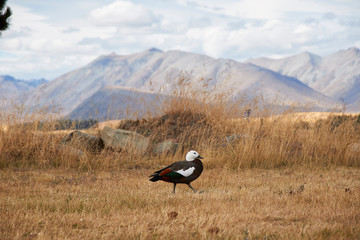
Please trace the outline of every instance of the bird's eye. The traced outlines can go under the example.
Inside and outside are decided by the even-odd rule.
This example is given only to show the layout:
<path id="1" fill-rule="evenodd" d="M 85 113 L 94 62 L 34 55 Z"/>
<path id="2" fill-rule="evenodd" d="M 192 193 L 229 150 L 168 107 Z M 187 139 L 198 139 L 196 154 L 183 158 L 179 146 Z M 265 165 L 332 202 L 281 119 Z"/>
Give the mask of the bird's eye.
<path id="1" fill-rule="evenodd" d="M 195 152 L 194 154 L 196 154 Z"/>

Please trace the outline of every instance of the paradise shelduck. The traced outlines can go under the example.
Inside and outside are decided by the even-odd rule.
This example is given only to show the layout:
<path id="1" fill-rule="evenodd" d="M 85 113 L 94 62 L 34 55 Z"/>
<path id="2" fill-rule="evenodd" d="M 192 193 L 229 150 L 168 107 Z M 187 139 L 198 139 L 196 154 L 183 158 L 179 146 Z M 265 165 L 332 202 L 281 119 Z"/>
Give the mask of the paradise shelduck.
<path id="1" fill-rule="evenodd" d="M 179 183 L 187 184 L 194 192 L 198 192 L 189 184 L 200 176 L 203 170 L 203 165 L 200 159 L 204 159 L 196 151 L 192 150 L 186 154 L 186 161 L 179 161 L 172 164 L 162 169 L 155 172 L 148 177 L 151 177 L 150 181 L 155 182 L 159 180 L 168 182 L 172 182 L 174 185 L 173 189 L 173 193 L 175 193 L 176 184 Z"/>

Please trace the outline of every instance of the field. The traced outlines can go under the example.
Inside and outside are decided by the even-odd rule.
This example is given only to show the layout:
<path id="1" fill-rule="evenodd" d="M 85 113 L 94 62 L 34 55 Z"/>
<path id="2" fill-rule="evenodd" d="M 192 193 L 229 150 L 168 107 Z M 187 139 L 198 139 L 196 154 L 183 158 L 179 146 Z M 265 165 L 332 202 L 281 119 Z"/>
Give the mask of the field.
<path id="1" fill-rule="evenodd" d="M 178 186 L 176 195 L 171 193 L 172 185 L 165 183 L 150 183 L 146 178 L 153 169 L 134 169 L 111 171 L 80 172 L 72 170 L 9 170 L 1 171 L 0 195 L 1 239 L 167 239 L 268 239 L 360 239 L 360 222 L 360 170 L 348 168 L 318 169 L 294 169 L 290 168 L 275 170 L 248 169 L 236 171 L 216 168 L 206 170 L 199 180 L 192 185 L 204 193 L 195 195 L 185 184 Z"/>
<path id="2" fill-rule="evenodd" d="M 161 106 L 165 114 L 135 121 L 113 121 L 82 130 L 86 133 L 97 135 L 106 124 L 144 134 L 155 144 L 164 140 L 176 138 L 178 145 L 176 152 L 158 155 L 149 150 L 146 154 L 139 154 L 128 149 L 120 151 L 106 148 L 99 152 L 92 152 L 77 146 L 84 154 L 80 155 L 60 147 L 61 138 L 74 130 L 58 130 L 57 117 L 23 113 L 19 109 L 12 113 L 0 112 L 0 239 L 318 239 L 360 239 L 360 115 L 337 114 L 295 113 L 287 110 L 280 114 L 272 114 L 271 109 L 253 104 L 254 115 L 244 119 L 238 115 L 250 107 L 242 104 L 228 106 L 221 97 L 203 101 L 196 91 L 197 101 L 191 100 L 191 92 L 178 92 L 175 98 Z M 185 185 L 178 185 L 176 194 L 172 194 L 172 184 L 148 181 L 148 176 L 154 171 L 175 161 L 184 159 L 186 152 L 192 149 L 197 150 L 204 158 L 204 173 L 191 185 L 202 192 L 195 194 Z"/>

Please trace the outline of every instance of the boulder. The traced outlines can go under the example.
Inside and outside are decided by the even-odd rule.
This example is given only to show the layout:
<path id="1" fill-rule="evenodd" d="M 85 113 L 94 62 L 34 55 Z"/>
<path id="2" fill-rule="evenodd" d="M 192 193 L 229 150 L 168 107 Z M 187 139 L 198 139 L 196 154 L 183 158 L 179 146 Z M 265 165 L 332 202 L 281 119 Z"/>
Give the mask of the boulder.
<path id="1" fill-rule="evenodd" d="M 83 157 L 85 157 L 85 153 L 82 151 L 78 149 L 68 145 L 59 144 L 61 145 L 58 145 L 58 150 L 67 155 L 67 156 L 71 156 L 77 159 L 78 160 L 82 158 Z"/>
<path id="2" fill-rule="evenodd" d="M 145 137 L 144 136 L 131 131 L 119 129 L 114 129 L 107 127 L 105 127 L 101 132 L 101 139 L 103 140 L 105 147 L 114 149 L 115 150 L 124 150 L 140 154 L 144 154 L 147 150 L 149 146 L 150 142 L 149 138 Z"/>
<path id="3" fill-rule="evenodd" d="M 178 147 L 178 144 L 175 139 L 169 139 L 155 145 L 153 151 L 156 154 L 165 154 L 163 153 L 170 154 L 175 154 L 176 151 Z"/>
<path id="4" fill-rule="evenodd" d="M 63 137 L 61 141 L 61 144 L 70 146 L 74 148 L 92 152 L 99 152 L 104 148 L 104 144 L 101 138 L 98 136 L 91 135 L 84 133 L 80 131 L 74 131 L 69 134 Z"/>

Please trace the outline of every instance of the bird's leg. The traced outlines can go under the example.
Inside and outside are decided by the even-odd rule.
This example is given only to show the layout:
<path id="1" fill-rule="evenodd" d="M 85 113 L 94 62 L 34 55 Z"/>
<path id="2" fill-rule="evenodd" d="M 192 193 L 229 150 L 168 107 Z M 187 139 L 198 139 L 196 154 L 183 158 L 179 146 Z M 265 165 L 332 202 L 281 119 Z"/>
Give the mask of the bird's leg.
<path id="1" fill-rule="evenodd" d="M 176 183 L 174 183 L 173 192 L 175 194 Z"/>
<path id="2" fill-rule="evenodd" d="M 197 190 L 193 188 L 190 184 L 191 183 L 187 183 L 187 184 L 196 194 Z"/>

